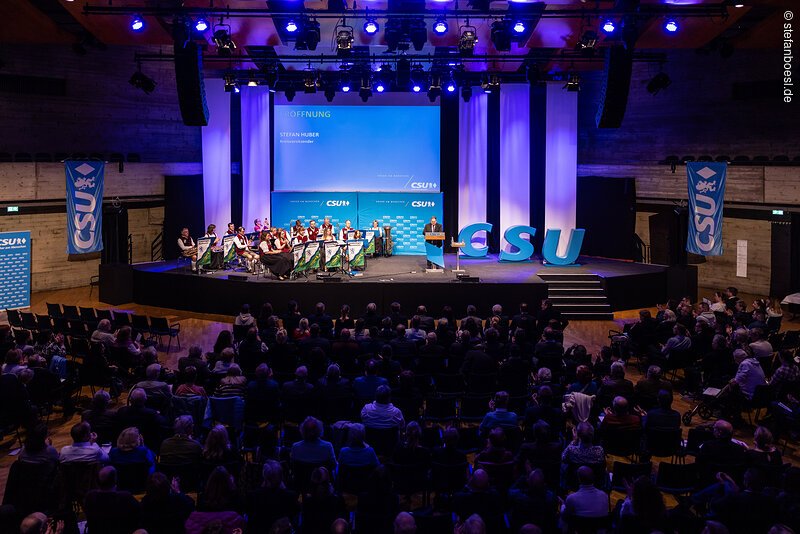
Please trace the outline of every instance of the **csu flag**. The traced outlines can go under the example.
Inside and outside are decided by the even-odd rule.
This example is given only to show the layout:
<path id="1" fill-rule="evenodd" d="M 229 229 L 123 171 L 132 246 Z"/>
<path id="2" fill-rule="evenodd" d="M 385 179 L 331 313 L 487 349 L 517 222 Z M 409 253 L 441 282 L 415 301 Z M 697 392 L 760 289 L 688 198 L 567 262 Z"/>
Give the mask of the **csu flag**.
<path id="1" fill-rule="evenodd" d="M 104 163 L 99 161 L 75 161 L 70 160 L 65 161 L 66 183 L 67 229 L 67 254 L 84 254 L 103 250 L 102 233 L 102 209 L 104 182 Z"/>
<path id="2" fill-rule="evenodd" d="M 688 183 L 689 217 L 687 251 L 696 254 L 704 256 L 718 256 L 723 254 L 722 229 L 722 217 L 727 165 L 726 163 L 706 162 L 687 162 Z"/>

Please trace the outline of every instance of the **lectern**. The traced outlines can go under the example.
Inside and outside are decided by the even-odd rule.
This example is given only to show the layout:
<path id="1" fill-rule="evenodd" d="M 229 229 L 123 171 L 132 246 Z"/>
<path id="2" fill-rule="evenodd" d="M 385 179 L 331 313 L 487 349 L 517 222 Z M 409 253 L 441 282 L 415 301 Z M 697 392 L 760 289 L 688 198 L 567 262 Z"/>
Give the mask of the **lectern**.
<path id="1" fill-rule="evenodd" d="M 427 261 L 436 267 L 432 269 L 426 269 L 426 272 L 443 272 L 444 264 L 443 243 L 445 239 L 445 235 L 444 232 L 424 232 Z M 441 243 L 438 247 L 435 243 L 437 242 Z"/>

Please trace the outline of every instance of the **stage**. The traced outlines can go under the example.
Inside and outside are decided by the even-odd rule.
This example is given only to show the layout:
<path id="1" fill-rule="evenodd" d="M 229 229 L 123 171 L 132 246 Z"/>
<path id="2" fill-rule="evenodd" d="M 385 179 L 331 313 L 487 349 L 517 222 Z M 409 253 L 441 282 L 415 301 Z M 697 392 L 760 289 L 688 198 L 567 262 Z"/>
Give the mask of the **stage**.
<path id="1" fill-rule="evenodd" d="M 265 300 L 274 303 L 276 313 L 282 313 L 286 302 L 292 299 L 298 301 L 304 311 L 311 311 L 316 302 L 324 301 L 333 315 L 344 302 L 352 307 L 354 315 L 359 315 L 368 302 L 375 302 L 382 313 L 387 313 L 392 302 L 399 301 L 408 314 L 417 304 L 425 304 L 434 315 L 446 304 L 451 305 L 459 316 L 470 303 L 477 306 L 481 314 L 488 314 L 492 305 L 500 303 L 508 314 L 516 313 L 519 302 L 525 301 L 534 307 L 542 298 L 555 297 L 576 318 L 584 311 L 597 310 L 597 318 L 606 318 L 612 311 L 650 306 L 665 300 L 670 289 L 670 267 L 586 257 L 579 258 L 578 265 L 566 267 L 543 266 L 540 260 L 521 262 L 498 262 L 495 254 L 479 259 L 461 258 L 461 266 L 469 276 L 480 278 L 479 282 L 460 282 L 450 270 L 455 267 L 455 255 L 447 254 L 444 259 L 448 268 L 444 273 L 425 273 L 425 256 L 398 256 L 368 259 L 366 270 L 352 277 L 339 273 L 340 282 L 319 281 L 314 274 L 288 281 L 259 277 L 239 271 L 221 271 L 211 274 L 192 274 L 184 263 L 179 266 L 175 261 L 119 265 L 102 265 L 100 280 L 101 300 L 113 304 L 131 303 L 214 314 L 235 314 L 244 302 L 257 308 Z M 588 286 L 595 296 L 582 296 Z"/>

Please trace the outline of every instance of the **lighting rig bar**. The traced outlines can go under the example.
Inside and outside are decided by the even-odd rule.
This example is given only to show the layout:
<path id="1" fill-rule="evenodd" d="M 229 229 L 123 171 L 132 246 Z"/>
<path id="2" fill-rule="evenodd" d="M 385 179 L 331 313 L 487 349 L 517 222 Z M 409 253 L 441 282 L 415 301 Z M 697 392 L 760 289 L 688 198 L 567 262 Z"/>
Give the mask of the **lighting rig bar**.
<path id="1" fill-rule="evenodd" d="M 318 19 L 363 18 L 393 19 L 407 17 L 420 17 L 434 20 L 446 13 L 448 17 L 478 19 L 496 19 L 505 17 L 509 14 L 509 10 L 486 9 L 422 10 L 414 12 L 401 12 L 386 10 L 359 9 L 349 10 L 309 10 L 301 7 L 294 11 L 272 10 L 268 8 L 199 8 L 191 7 L 171 8 L 142 6 L 138 7 L 103 5 L 94 6 L 87 4 L 83 9 L 84 15 L 134 15 L 164 17 L 182 16 L 195 16 L 231 18 L 267 18 L 296 16 L 301 13 Z M 575 18 L 582 19 L 588 16 L 605 17 L 631 16 L 639 18 L 647 18 L 661 16 L 670 16 L 683 18 L 716 16 L 727 17 L 727 3 L 693 5 L 657 4 L 639 5 L 634 9 L 607 8 L 567 8 L 547 9 L 532 16 L 538 18 Z M 525 14 L 519 14 L 519 18 L 525 18 Z"/>

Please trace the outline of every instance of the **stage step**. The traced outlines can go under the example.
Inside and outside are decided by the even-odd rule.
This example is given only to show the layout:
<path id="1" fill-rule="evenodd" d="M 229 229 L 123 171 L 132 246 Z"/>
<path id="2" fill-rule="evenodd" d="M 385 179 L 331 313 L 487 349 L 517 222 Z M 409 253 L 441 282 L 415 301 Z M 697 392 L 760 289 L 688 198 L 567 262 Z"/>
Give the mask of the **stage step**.
<path id="1" fill-rule="evenodd" d="M 552 302 L 554 308 L 560 311 L 565 318 L 572 320 L 613 320 L 613 311 L 608 301 L 602 283 L 602 278 L 592 273 L 540 273 L 540 278 L 548 284 L 548 297 Z"/>

